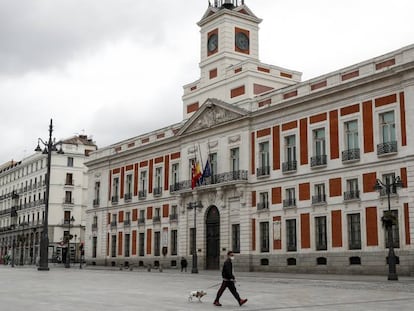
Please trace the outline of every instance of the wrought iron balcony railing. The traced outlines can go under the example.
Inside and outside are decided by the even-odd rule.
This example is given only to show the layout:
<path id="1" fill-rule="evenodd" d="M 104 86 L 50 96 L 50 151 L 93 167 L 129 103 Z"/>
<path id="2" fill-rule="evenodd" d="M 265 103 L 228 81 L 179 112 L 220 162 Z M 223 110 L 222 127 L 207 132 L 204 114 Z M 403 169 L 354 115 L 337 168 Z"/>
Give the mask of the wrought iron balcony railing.
<path id="1" fill-rule="evenodd" d="M 295 160 L 296 161 L 292 161 L 284 162 L 282 165 L 282 171 L 286 173 L 287 172 L 293 172 L 297 170 L 297 161 Z"/>
<path id="2" fill-rule="evenodd" d="M 153 223 L 160 223 L 161 221 L 161 217 L 159 216 L 153 216 Z"/>
<path id="3" fill-rule="evenodd" d="M 270 166 L 264 166 L 257 168 L 256 172 L 257 176 L 258 177 L 269 176 L 270 174 Z"/>
<path id="4" fill-rule="evenodd" d="M 248 170 L 238 170 L 240 171 L 235 171 L 218 174 L 208 177 L 198 183 L 195 187 L 205 186 L 230 182 L 235 181 L 248 181 Z M 170 186 L 170 191 L 171 193 L 179 191 L 187 190 L 191 189 L 191 180 L 186 180 L 178 183 L 174 183 L 174 184 Z"/>
<path id="5" fill-rule="evenodd" d="M 296 199 L 285 199 L 287 200 L 283 200 L 283 207 L 295 207 L 296 205 Z"/>
<path id="6" fill-rule="evenodd" d="M 264 201 L 262 202 L 258 202 L 257 205 L 257 210 L 268 210 L 269 208 L 269 203 L 268 201 Z"/>
<path id="7" fill-rule="evenodd" d="M 356 200 L 360 199 L 360 191 L 358 190 L 352 190 L 354 191 L 350 191 L 344 192 L 344 200 Z"/>
<path id="8" fill-rule="evenodd" d="M 172 221 L 178 221 L 178 214 L 170 214 L 169 218 L 171 222 Z"/>
<path id="9" fill-rule="evenodd" d="M 318 195 L 312 196 L 312 204 L 322 204 L 326 203 L 326 195 L 324 194 L 322 195 Z"/>
<path id="10" fill-rule="evenodd" d="M 356 149 L 351 149 L 343 151 L 342 152 L 342 160 L 343 162 L 350 161 L 355 161 L 360 159 L 360 149 L 358 148 L 354 148 Z"/>
<path id="11" fill-rule="evenodd" d="M 100 200 L 98 199 L 94 199 L 93 202 L 93 206 L 96 207 L 100 205 Z"/>
<path id="12" fill-rule="evenodd" d="M 393 142 L 388 142 L 382 143 L 377 145 L 377 155 L 383 155 L 391 153 L 396 153 L 398 150 L 397 145 L 397 141 L 391 141 Z"/>
<path id="13" fill-rule="evenodd" d="M 130 227 L 131 224 L 131 220 L 129 219 L 125 219 L 123 223 L 124 225 L 124 227 Z"/>
<path id="14" fill-rule="evenodd" d="M 117 221 L 112 221 L 110 224 L 110 225 L 112 229 L 117 228 Z"/>
<path id="15" fill-rule="evenodd" d="M 92 231 L 97 231 L 98 225 L 99 224 L 93 223 L 91 226 Z"/>
<path id="16" fill-rule="evenodd" d="M 161 196 L 162 194 L 162 187 L 156 187 L 154 188 L 153 189 L 153 195 L 156 196 Z"/>
<path id="17" fill-rule="evenodd" d="M 145 199 L 147 195 L 147 191 L 145 190 L 140 190 L 138 194 L 138 198 L 141 199 Z"/>
<path id="18" fill-rule="evenodd" d="M 132 193 L 128 193 L 124 194 L 124 201 L 131 201 L 132 199 Z"/>
<path id="19" fill-rule="evenodd" d="M 117 196 L 112 196 L 111 200 L 112 204 L 117 204 L 119 201 L 119 196 L 115 195 Z"/>
<path id="20" fill-rule="evenodd" d="M 138 225 L 146 224 L 145 223 L 145 218 L 139 218 L 138 221 Z"/>
<path id="21" fill-rule="evenodd" d="M 311 157 L 311 167 L 324 166 L 327 164 L 327 156 L 325 155 L 317 155 L 319 156 L 315 156 Z"/>

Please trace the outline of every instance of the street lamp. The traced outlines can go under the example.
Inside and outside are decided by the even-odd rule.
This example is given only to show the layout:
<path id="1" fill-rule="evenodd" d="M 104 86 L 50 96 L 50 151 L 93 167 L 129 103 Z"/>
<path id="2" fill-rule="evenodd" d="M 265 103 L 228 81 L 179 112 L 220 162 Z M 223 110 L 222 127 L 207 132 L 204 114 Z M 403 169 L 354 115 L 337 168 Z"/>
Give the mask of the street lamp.
<path id="1" fill-rule="evenodd" d="M 13 236 L 12 245 L 12 260 L 11 267 L 13 267 L 14 269 L 15 263 L 14 264 L 15 259 L 15 249 L 16 245 L 15 236 Z"/>
<path id="2" fill-rule="evenodd" d="M 21 224 L 22 228 L 22 231 L 20 235 L 19 234 L 18 239 L 20 243 L 20 263 L 19 263 L 21 266 L 24 265 L 24 244 L 26 240 L 24 233 L 24 228 L 26 224 L 24 223 Z"/>
<path id="3" fill-rule="evenodd" d="M 396 257 L 394 251 L 394 245 L 393 232 L 392 228 L 397 222 L 396 217 L 392 214 L 391 209 L 390 197 L 391 193 L 397 193 L 397 188 L 401 188 L 403 186 L 401 178 L 398 176 L 392 178 L 392 183 L 388 178 L 385 183 L 378 179 L 376 181 L 374 188 L 377 191 L 385 191 L 387 195 L 388 203 L 388 210 L 384 214 L 382 218 L 382 222 L 387 232 L 388 246 L 389 250 L 388 257 L 389 272 L 388 273 L 388 280 L 398 280 L 398 276 L 396 270 Z"/>
<path id="4" fill-rule="evenodd" d="M 72 236 L 70 234 L 70 230 L 71 222 L 74 222 L 75 220 L 73 216 L 67 221 L 69 222 L 69 226 L 68 235 L 66 236 L 67 244 L 66 259 L 65 264 L 65 268 L 70 268 L 70 241 L 72 238 Z"/>
<path id="5" fill-rule="evenodd" d="M 47 172 L 45 181 L 46 187 L 45 195 L 44 199 L 45 203 L 45 207 L 43 223 L 43 230 L 41 234 L 40 249 L 40 259 L 39 264 L 38 271 L 49 271 L 48 262 L 48 249 L 49 245 L 48 228 L 48 219 L 49 201 L 50 183 L 51 161 L 51 156 L 53 151 L 57 151 L 57 153 L 62 154 L 64 153 L 62 149 L 57 150 L 56 147 L 60 142 L 56 143 L 52 140 L 53 124 L 51 118 L 49 128 L 49 138 L 47 142 L 43 141 L 40 137 L 38 140 L 38 144 L 35 150 L 37 152 L 42 151 L 43 154 L 47 154 Z M 43 152 L 40 146 L 40 141 L 44 146 Z"/>
<path id="6" fill-rule="evenodd" d="M 196 214 L 197 208 L 201 209 L 203 207 L 200 201 L 196 202 L 192 202 L 188 203 L 187 209 L 189 210 L 193 209 L 194 211 L 194 230 L 192 248 L 192 269 L 191 273 L 198 273 L 197 257 L 196 238 L 196 231 L 197 233 L 196 224 Z"/>

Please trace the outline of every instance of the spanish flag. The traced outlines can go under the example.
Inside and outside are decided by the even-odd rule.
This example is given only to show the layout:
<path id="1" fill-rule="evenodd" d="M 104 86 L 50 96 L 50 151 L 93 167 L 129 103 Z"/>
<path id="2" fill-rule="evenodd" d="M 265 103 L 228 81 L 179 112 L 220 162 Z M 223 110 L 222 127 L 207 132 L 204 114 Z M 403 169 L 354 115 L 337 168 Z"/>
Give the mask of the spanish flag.
<path id="1" fill-rule="evenodd" d="M 200 164 L 197 160 L 193 165 L 192 172 L 192 180 L 191 185 L 193 190 L 194 189 L 197 183 L 202 176 L 202 173 Z"/>

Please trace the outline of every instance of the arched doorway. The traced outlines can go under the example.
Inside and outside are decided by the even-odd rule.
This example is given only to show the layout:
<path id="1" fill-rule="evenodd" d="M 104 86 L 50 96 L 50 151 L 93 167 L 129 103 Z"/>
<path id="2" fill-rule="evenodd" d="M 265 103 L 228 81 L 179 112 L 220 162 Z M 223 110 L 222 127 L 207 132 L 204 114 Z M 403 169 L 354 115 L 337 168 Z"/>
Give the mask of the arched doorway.
<path id="1" fill-rule="evenodd" d="M 219 269 L 220 244 L 220 217 L 219 212 L 216 206 L 210 206 L 210 207 L 207 213 L 206 222 L 206 269 Z"/>

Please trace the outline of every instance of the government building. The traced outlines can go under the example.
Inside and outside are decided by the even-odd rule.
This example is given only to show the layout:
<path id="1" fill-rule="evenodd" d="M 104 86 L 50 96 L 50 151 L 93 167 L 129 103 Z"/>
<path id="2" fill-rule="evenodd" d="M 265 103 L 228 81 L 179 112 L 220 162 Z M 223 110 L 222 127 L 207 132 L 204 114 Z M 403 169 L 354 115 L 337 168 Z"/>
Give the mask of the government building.
<path id="1" fill-rule="evenodd" d="M 414 45 L 305 81 L 301 80 L 301 72 L 259 62 L 259 25 L 261 21 L 243 1 L 225 0 L 211 3 L 199 22 L 201 51 L 199 79 L 184 86 L 182 101 L 183 120 L 179 123 L 118 142 L 92 153 L 87 161 L 89 198 L 86 211 L 85 254 L 87 262 L 94 265 L 172 267 L 178 266 L 182 257 L 187 259 L 191 268 L 195 257 L 198 269 L 219 269 L 229 250 L 235 251 L 237 267 L 246 271 L 387 274 L 388 232 L 383 225 L 383 215 L 392 215 L 392 244 L 396 255 L 398 273 L 404 275 L 414 274 L 414 137 L 407 134 L 414 131 Z"/>

